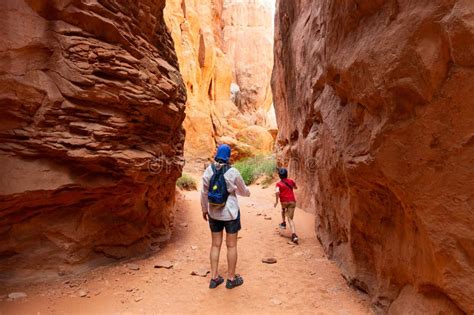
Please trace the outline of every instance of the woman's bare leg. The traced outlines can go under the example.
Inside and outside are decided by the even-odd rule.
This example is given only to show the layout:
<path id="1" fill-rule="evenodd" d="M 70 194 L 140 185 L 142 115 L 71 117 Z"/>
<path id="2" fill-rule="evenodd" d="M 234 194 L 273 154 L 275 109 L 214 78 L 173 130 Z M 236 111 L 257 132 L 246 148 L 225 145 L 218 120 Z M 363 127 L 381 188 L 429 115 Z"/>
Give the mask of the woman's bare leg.
<path id="1" fill-rule="evenodd" d="M 235 276 L 236 265 L 238 256 L 237 249 L 237 243 L 238 233 L 235 233 L 231 234 L 226 234 L 227 255 L 228 265 L 228 274 L 227 278 L 231 280 L 233 280 Z"/>
<path id="2" fill-rule="evenodd" d="M 216 279 L 218 275 L 218 268 L 220 252 L 223 239 L 223 231 L 219 232 L 211 232 L 212 236 L 212 243 L 210 252 L 211 274 L 211 279 Z"/>

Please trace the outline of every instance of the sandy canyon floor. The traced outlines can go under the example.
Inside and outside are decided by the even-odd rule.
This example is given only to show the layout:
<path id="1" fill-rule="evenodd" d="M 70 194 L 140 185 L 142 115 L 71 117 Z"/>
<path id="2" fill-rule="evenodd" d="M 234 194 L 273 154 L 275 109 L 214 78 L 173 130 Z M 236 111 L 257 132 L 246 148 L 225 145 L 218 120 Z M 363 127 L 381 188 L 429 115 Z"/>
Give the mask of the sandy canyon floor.
<path id="1" fill-rule="evenodd" d="M 273 188 L 263 189 L 259 186 L 251 186 L 251 198 L 241 198 L 242 228 L 239 239 L 239 254 L 238 271 L 245 279 L 243 286 L 228 291 L 223 284 L 214 290 L 208 289 L 209 275 L 205 277 L 191 275 L 192 271 L 205 271 L 209 268 L 208 257 L 210 237 L 207 223 L 202 219 L 198 192 L 184 192 L 179 199 L 173 238 L 153 255 L 97 268 L 79 275 L 64 277 L 56 281 L 31 285 L 1 286 L 0 314 L 138 314 L 177 313 L 248 313 L 325 314 L 371 314 L 368 297 L 348 287 L 334 263 L 327 260 L 314 234 L 314 216 L 298 209 L 295 216 L 300 242 L 297 246 L 289 244 L 289 232 L 283 233 L 277 228 L 280 218 L 279 209 L 273 208 Z M 25 292 L 28 297 L 12 301 L 8 300 L 6 294 L 17 291 Z M 221 255 L 220 274 L 226 275 L 226 251 L 224 243 Z M 260 261 L 267 256 L 276 257 L 277 264 L 265 264 Z M 174 265 L 169 269 L 154 267 L 161 263 L 170 263 Z"/>

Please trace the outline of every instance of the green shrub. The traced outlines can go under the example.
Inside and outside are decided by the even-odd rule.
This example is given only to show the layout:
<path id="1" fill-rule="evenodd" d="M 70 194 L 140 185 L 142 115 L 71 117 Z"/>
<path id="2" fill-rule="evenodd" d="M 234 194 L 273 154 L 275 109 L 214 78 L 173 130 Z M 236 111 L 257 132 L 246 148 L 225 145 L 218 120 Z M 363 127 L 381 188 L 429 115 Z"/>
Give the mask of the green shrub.
<path id="1" fill-rule="evenodd" d="M 178 179 L 176 184 L 178 188 L 182 189 L 183 190 L 189 190 L 187 191 L 193 190 L 197 190 L 197 183 L 195 179 L 189 175 L 184 173 L 183 173 L 181 177 Z"/>
<path id="2" fill-rule="evenodd" d="M 233 165 L 241 174 L 246 184 L 249 185 L 255 182 L 260 176 L 266 176 L 262 184 L 269 184 L 272 180 L 274 174 L 276 170 L 276 160 L 274 156 L 265 156 L 262 155 L 258 156 L 244 159 L 237 162 Z"/>

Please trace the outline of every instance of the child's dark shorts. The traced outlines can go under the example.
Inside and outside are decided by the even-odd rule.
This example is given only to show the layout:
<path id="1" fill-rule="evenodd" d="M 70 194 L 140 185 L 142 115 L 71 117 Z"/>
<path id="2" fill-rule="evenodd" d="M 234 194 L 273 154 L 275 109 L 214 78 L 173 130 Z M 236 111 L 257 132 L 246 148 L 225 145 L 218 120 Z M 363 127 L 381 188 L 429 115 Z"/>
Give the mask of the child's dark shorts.
<path id="1" fill-rule="evenodd" d="M 288 218 L 293 220 L 294 216 L 295 209 L 296 207 L 296 203 L 294 202 L 281 202 L 282 210 L 284 210 L 286 215 Z"/>
<path id="2" fill-rule="evenodd" d="M 227 234 L 234 234 L 238 232 L 241 228 L 240 212 L 239 210 L 237 218 L 233 220 L 227 221 L 216 220 L 209 217 L 209 224 L 211 232 L 221 232 L 225 228 Z"/>

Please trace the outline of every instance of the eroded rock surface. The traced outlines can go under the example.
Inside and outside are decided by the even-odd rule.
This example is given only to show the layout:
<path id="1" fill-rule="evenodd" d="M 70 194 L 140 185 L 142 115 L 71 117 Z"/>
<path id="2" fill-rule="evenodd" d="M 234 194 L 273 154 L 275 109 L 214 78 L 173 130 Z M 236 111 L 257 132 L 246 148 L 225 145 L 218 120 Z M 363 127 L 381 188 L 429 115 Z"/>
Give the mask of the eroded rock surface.
<path id="1" fill-rule="evenodd" d="M 105 257 L 119 258 L 145 252 L 153 243 L 169 236 L 173 213 L 175 180 L 181 174 L 184 134 L 182 126 L 186 96 L 171 38 L 163 19 L 164 0 L 152 1 L 101 0 L 95 1 L 3 0 L 0 5 L 0 163 L 0 271 L 3 281 L 15 277 L 35 277 L 37 268 L 63 274 L 88 261 L 97 261 Z"/>
<path id="2" fill-rule="evenodd" d="M 272 105 L 272 98 L 270 81 L 273 63 L 274 16 L 275 0 L 225 0 L 222 14 L 224 51 L 229 57 L 233 64 L 234 82 L 239 86 L 240 92 L 237 106 L 249 116 L 253 114 L 254 121 L 262 124 L 265 119 L 265 115 Z"/>
<path id="3" fill-rule="evenodd" d="M 250 126 L 258 125 L 269 129 L 276 128 L 270 89 L 270 78 L 272 66 L 272 24 L 273 15 L 266 0 L 225 0 L 184 0 L 180 1 L 168 1 L 165 10 L 165 18 L 174 40 L 182 74 L 186 85 L 188 96 L 184 126 L 187 133 L 185 148 L 186 159 L 191 162 L 200 159 L 206 160 L 212 155 L 215 145 L 229 139 L 239 147 L 251 146 L 251 151 L 262 151 L 262 148 L 254 148 L 254 142 L 242 143 L 237 138 L 237 133 Z"/>
<path id="4" fill-rule="evenodd" d="M 290 166 L 290 173 L 299 183 L 301 205 L 317 214 L 317 234 L 327 253 L 338 262 L 349 282 L 370 294 L 376 309 L 394 314 L 407 314 L 413 311 L 428 312 L 435 310 L 447 313 L 474 313 L 474 123 L 473 20 L 474 2 L 464 0 L 397 1 L 393 0 L 377 1 L 293 1 L 279 0 L 276 14 L 275 63 L 273 78 L 273 94 L 280 131 L 277 139 L 281 162 Z"/>

